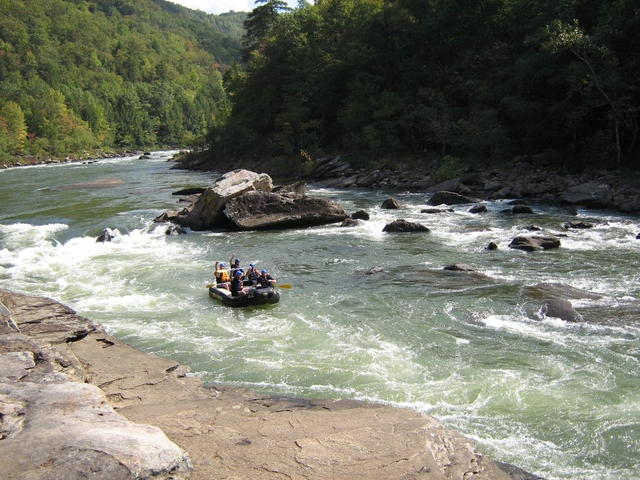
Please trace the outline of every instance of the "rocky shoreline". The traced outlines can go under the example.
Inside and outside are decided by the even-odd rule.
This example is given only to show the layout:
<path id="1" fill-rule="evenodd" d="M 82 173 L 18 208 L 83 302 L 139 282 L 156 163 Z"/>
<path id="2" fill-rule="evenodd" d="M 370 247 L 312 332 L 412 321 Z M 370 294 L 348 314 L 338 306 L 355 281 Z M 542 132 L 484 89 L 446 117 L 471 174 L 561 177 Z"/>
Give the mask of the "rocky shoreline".
<path id="1" fill-rule="evenodd" d="M 348 400 L 312 400 L 266 397 L 240 388 L 204 385 L 196 377 L 188 375 L 189 368 L 165 359 L 144 353 L 107 334 L 101 326 L 53 300 L 0 290 L 0 455 L 3 460 L 3 478 L 57 479 L 96 478 L 113 480 L 135 478 L 181 479 L 280 479 L 285 478 L 308 479 L 435 479 L 530 480 L 541 479 L 514 466 L 496 462 L 479 452 L 471 440 L 442 426 L 436 418 L 410 410 Z"/>
<path id="2" fill-rule="evenodd" d="M 370 171 L 355 168 L 344 158 L 339 155 L 320 158 L 313 161 L 312 168 L 303 176 L 286 177 L 287 180 L 304 180 L 309 184 L 329 188 L 366 188 L 429 193 L 447 191 L 474 197 L 483 200 L 517 199 L 554 204 L 578 205 L 590 208 L 617 210 L 622 213 L 640 213 L 640 175 L 614 170 L 602 170 L 597 172 L 576 174 L 560 173 L 542 156 L 527 155 L 516 157 L 499 169 L 480 165 L 465 168 L 454 179 L 449 176 L 443 182 L 438 161 L 426 166 L 399 165 L 394 168 L 383 167 Z M 206 160 L 203 155 L 177 155 L 173 160 L 175 169 L 205 170 L 225 167 Z M 279 178 L 277 172 L 268 171 L 268 163 L 252 162 L 240 163 L 235 168 L 256 168 L 269 174 L 274 178 Z"/>
<path id="3" fill-rule="evenodd" d="M 379 169 L 369 172 L 352 169 L 349 164 L 338 156 L 320 159 L 315 163 L 315 167 L 308 177 L 308 181 L 329 188 L 347 188 L 354 187 L 433 192 L 446 191 L 477 198 L 481 200 L 519 199 L 536 202 L 582 206 L 590 208 L 617 210 L 622 213 L 640 213 L 640 178 L 619 172 L 603 170 L 595 173 L 571 174 L 561 174 L 545 165 L 538 157 L 524 156 L 513 159 L 508 169 L 500 170 L 480 167 L 444 181 L 436 182 L 432 171 L 416 171 L 408 168 L 399 170 Z"/>

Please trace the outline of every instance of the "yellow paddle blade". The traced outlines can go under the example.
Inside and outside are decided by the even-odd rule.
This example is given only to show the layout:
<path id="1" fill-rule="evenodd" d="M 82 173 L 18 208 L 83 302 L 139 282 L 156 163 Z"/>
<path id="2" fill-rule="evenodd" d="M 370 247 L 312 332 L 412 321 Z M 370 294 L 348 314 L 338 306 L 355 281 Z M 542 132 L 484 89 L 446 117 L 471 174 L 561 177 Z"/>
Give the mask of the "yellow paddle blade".
<path id="1" fill-rule="evenodd" d="M 215 283 L 211 283 L 207 285 L 206 288 L 208 289 L 217 285 Z"/>
<path id="2" fill-rule="evenodd" d="M 279 284 L 281 285 L 277 285 L 277 287 L 287 289 L 291 289 L 292 287 L 292 285 L 290 284 Z"/>

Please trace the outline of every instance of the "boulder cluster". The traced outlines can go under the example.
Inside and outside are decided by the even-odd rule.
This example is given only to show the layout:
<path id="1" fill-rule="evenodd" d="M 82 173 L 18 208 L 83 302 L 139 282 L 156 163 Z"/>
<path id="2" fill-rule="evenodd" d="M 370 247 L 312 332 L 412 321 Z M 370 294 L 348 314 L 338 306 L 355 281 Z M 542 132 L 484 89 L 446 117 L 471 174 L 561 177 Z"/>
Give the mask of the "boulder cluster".
<path id="1" fill-rule="evenodd" d="M 406 168 L 394 169 L 382 168 L 369 172 L 353 169 L 348 162 L 338 156 L 318 159 L 315 163 L 315 168 L 307 178 L 324 186 L 337 188 L 366 187 L 432 192 L 445 191 L 488 200 L 507 199 L 528 199 L 561 204 L 580 205 L 591 208 L 612 208 L 624 213 L 640 213 L 640 179 L 635 179 L 608 171 L 576 175 L 559 173 L 541 164 L 539 158 L 531 156 L 522 156 L 514 159 L 508 168 L 498 170 L 479 167 L 475 170 L 443 182 L 435 182 L 432 173 L 435 168 L 422 172 Z"/>
<path id="2" fill-rule="evenodd" d="M 274 189 L 271 176 L 240 169 L 224 174 L 200 194 L 192 194 L 193 201 L 186 207 L 180 211 L 167 212 L 156 218 L 157 222 L 172 222 L 182 227 L 194 230 L 260 230 L 280 228 L 299 228 L 340 222 L 349 217 L 341 205 L 325 197 L 306 195 L 306 184 L 302 181 Z"/>

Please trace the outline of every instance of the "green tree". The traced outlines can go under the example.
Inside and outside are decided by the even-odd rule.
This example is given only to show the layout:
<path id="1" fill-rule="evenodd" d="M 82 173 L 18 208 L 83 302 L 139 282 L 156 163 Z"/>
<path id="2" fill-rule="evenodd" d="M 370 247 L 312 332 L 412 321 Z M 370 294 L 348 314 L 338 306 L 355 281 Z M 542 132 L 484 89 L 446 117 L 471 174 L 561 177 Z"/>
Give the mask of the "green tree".
<path id="1" fill-rule="evenodd" d="M 244 23 L 246 32 L 243 38 L 244 49 L 243 50 L 243 57 L 246 62 L 249 59 L 251 52 L 255 50 L 259 50 L 263 48 L 270 30 L 274 25 L 279 15 L 283 12 L 291 11 L 291 9 L 284 0 L 256 0 L 255 4 L 263 4 L 253 9 L 248 15 Z"/>
<path id="2" fill-rule="evenodd" d="M 66 149 L 82 151 L 90 147 L 145 148 L 162 144 L 182 145 L 183 139 L 203 139 L 205 131 L 213 122 L 218 108 L 226 99 L 220 71 L 239 57 L 241 29 L 246 13 L 226 15 L 222 18 L 195 11 L 161 0 L 23 0 L 19 2 L 0 0 L 0 107 L 12 102 L 22 110 L 30 140 L 26 145 L 27 151 L 45 155 L 75 153 Z M 164 89 L 171 93 L 168 100 L 162 98 Z M 224 25 L 225 33 L 217 26 Z"/>
<path id="3" fill-rule="evenodd" d="M 13 101 L 9 101 L 0 108 L 0 119 L 2 120 L 0 128 L 3 132 L 5 140 L 5 150 L 12 154 L 19 154 L 23 152 L 27 135 L 27 131 L 24 114 L 20 106 Z"/>
<path id="4" fill-rule="evenodd" d="M 579 64 L 571 66 L 569 79 L 572 91 L 582 95 L 581 107 L 578 112 L 578 121 L 589 111 L 600 106 L 604 102 L 607 106 L 614 133 L 618 167 L 622 162 L 621 131 L 622 119 L 626 111 L 634 107 L 628 102 L 631 88 L 624 80 L 619 68 L 619 63 L 614 52 L 584 32 L 576 20 L 571 26 L 556 20 L 547 30 L 549 38 L 545 46 L 554 52 L 569 51 L 579 60 Z"/>

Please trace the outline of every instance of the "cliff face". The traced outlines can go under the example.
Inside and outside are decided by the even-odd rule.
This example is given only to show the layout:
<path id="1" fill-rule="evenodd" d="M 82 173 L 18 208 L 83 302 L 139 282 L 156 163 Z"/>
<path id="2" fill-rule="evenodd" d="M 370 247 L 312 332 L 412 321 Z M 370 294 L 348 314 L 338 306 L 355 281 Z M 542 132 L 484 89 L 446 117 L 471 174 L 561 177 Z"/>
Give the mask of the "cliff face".
<path id="1" fill-rule="evenodd" d="M 187 375 L 189 368 L 140 351 L 106 334 L 102 327 L 53 300 L 0 290 L 0 451 L 5 476 L 19 478 L 102 478 L 106 479 L 137 478 L 351 479 L 484 479 L 535 478 L 513 468 L 511 476 L 478 451 L 471 440 L 442 426 L 437 419 L 413 411 L 347 400 L 310 400 L 264 397 L 239 388 L 203 386 L 198 379 Z"/>

